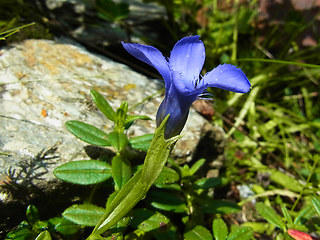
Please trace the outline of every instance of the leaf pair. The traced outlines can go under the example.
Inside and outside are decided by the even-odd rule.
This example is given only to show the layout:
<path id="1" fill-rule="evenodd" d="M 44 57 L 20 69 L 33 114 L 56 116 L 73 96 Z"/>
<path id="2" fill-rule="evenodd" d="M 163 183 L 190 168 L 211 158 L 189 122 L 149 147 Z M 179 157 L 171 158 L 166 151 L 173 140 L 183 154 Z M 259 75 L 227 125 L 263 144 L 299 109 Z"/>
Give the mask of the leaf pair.
<path id="1" fill-rule="evenodd" d="M 94 90 L 90 91 L 93 100 L 101 112 L 110 120 L 115 123 L 114 130 L 108 134 L 96 127 L 92 125 L 79 121 L 73 120 L 66 122 L 66 128 L 75 136 L 81 140 L 87 143 L 98 146 L 112 146 L 119 152 L 125 149 L 128 143 L 128 139 L 124 132 L 124 130 L 131 126 L 134 121 L 139 119 L 146 120 L 150 119 L 149 117 L 141 115 L 127 115 L 128 107 L 127 102 L 123 102 L 119 108 L 115 112 L 106 99 L 99 93 Z M 149 142 L 151 137 L 149 134 L 147 137 L 142 137 L 136 138 L 132 140 L 133 145 L 135 145 L 139 148 L 146 149 L 147 147 L 147 143 L 141 143 L 144 142 Z"/>
<path id="2" fill-rule="evenodd" d="M 139 119 L 144 120 L 150 120 L 150 118 L 146 116 L 142 115 L 129 115 L 127 114 L 128 110 L 128 104 L 127 102 L 123 102 L 117 110 L 115 112 L 113 109 L 106 99 L 99 93 L 96 91 L 92 89 L 90 92 L 93 100 L 100 111 L 110 120 L 115 123 L 115 129 L 119 130 L 121 133 L 121 131 L 123 127 L 126 129 L 131 126 L 132 122 Z"/>

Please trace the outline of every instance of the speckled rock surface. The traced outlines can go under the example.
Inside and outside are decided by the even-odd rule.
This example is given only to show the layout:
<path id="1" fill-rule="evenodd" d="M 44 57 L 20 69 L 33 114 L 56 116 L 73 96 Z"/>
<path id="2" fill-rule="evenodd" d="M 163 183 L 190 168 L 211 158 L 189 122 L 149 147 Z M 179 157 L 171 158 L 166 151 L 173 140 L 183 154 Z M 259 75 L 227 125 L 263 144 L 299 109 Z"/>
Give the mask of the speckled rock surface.
<path id="1" fill-rule="evenodd" d="M 74 160 L 89 159 L 83 148 L 88 145 L 78 140 L 66 130 L 64 125 L 67 120 L 80 120 L 94 125 L 106 131 L 113 125 L 97 109 L 91 100 L 89 91 L 93 88 L 103 94 L 114 108 L 118 107 L 122 101 L 126 100 L 129 104 L 129 108 L 139 104 L 129 111 L 133 114 L 141 114 L 150 116 L 153 120 L 147 121 L 137 121 L 128 131 L 128 136 L 137 136 L 147 133 L 153 133 L 155 126 L 155 115 L 158 107 L 163 97 L 159 94 L 145 102 L 138 104 L 165 86 L 161 81 L 149 79 L 144 76 L 133 71 L 126 66 L 112 61 L 108 59 L 88 52 L 80 46 L 70 44 L 65 40 L 56 41 L 40 40 L 27 40 L 10 48 L 2 49 L 0 59 L 0 153 L 0 180 L 4 181 L 6 177 L 5 172 L 21 172 L 21 176 L 30 177 L 29 181 L 36 181 L 44 177 L 48 181 L 54 178 L 52 171 L 55 167 L 63 163 Z M 184 136 L 178 143 L 173 153 L 174 156 L 191 158 L 192 153 L 199 140 L 200 130 L 206 121 L 192 109 L 187 124 L 183 132 Z"/>

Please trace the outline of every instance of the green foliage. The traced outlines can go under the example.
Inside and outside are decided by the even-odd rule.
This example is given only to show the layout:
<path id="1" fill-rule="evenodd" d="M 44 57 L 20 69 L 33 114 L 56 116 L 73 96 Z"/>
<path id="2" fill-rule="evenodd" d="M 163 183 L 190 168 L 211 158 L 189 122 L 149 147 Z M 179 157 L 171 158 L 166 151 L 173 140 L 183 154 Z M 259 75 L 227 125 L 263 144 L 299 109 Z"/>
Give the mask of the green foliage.
<path id="1" fill-rule="evenodd" d="M 253 235 L 253 231 L 251 227 L 235 227 L 230 233 L 228 236 L 228 240 L 248 240 L 252 239 Z"/>
<path id="2" fill-rule="evenodd" d="M 94 160 L 83 160 L 81 161 L 74 161 L 63 164 L 56 168 L 53 173 L 58 178 L 64 181 L 76 184 L 84 185 L 88 185 L 95 184 L 106 181 L 108 179 L 112 176 L 111 166 L 105 162 Z"/>
<path id="3" fill-rule="evenodd" d="M 62 214 L 63 217 L 70 221 L 79 225 L 86 226 L 95 226 L 103 215 L 105 211 L 105 209 L 91 204 L 83 204 L 81 205 L 74 205 L 66 209 Z"/>
<path id="4" fill-rule="evenodd" d="M 46 221 L 42 221 L 39 219 L 39 215 L 38 210 L 34 205 L 30 205 L 27 207 L 26 214 L 26 221 L 22 221 L 16 229 L 7 234 L 6 238 L 4 239 L 26 240 L 36 239 L 45 240 L 50 240 L 51 236 L 49 232 L 45 230 L 49 227 L 49 223 Z"/>
<path id="5" fill-rule="evenodd" d="M 27 24 L 22 26 L 7 30 L 3 31 L 0 31 L 0 40 L 5 40 L 10 36 L 18 32 L 22 29 L 26 27 L 28 27 L 33 25 L 36 23 L 29 23 L 31 24 Z M 8 25 L 10 25 L 9 23 Z"/>
<path id="6" fill-rule="evenodd" d="M 118 190 L 120 189 L 128 182 L 132 175 L 132 170 L 130 162 L 126 158 L 119 154 L 112 159 L 112 176 L 115 183 L 115 189 Z"/>
<path id="7" fill-rule="evenodd" d="M 0 3 L 0 41 L 5 40 L 9 43 L 23 40 L 32 38 L 36 39 L 51 39 L 52 37 L 48 30 L 43 23 L 43 17 L 31 2 L 26 0 L 2 0 Z"/>
<path id="8" fill-rule="evenodd" d="M 154 151 L 143 171 L 141 161 L 135 158 L 143 151 L 147 151 L 155 134 L 127 138 L 126 132 L 136 120 L 148 120 L 147 116 L 129 115 L 127 102 L 123 102 L 118 109 L 113 109 L 106 99 L 95 90 L 91 90 L 92 99 L 105 117 L 114 124 L 113 129 L 102 129 L 77 121 L 66 122 L 67 129 L 81 140 L 93 145 L 113 147 L 115 154 L 112 158 L 104 156 L 97 160 L 76 161 L 65 164 L 53 171 L 59 179 L 76 184 L 94 184 L 92 192 L 85 202 L 66 209 L 61 216 L 41 222 L 34 207 L 28 207 L 26 219 L 13 231 L 7 235 L 7 239 L 49 239 L 48 232 L 52 236 L 75 237 L 87 226 L 93 226 L 97 223 L 110 234 L 105 238 L 93 233 L 88 239 L 214 239 L 218 240 L 241 239 L 291 239 L 287 232 L 293 229 L 320 236 L 320 201 L 318 196 L 320 185 L 319 155 L 320 147 L 320 110 L 318 89 L 320 72 L 319 33 L 315 28 L 316 18 L 303 19 L 302 12 L 292 11 L 282 20 L 261 22 L 258 15 L 259 1 L 159 0 L 145 0 L 145 2 L 156 2 L 165 7 L 167 14 L 164 25 L 172 35 L 160 38 L 177 40 L 186 35 L 199 34 L 206 47 L 206 61 L 205 70 L 209 71 L 219 63 L 229 62 L 238 65 L 247 74 L 253 89 L 246 95 L 227 93 L 222 90 L 209 90 L 214 96 L 214 114 L 212 122 L 226 130 L 227 146 L 223 163 L 212 163 L 215 175 L 208 174 L 208 166 L 205 159 L 195 159 L 191 162 L 179 164 L 171 159 L 167 168 L 159 163 L 155 168 L 153 164 L 158 153 Z M 91 1 L 100 18 L 123 26 L 135 37 L 140 36 L 143 40 L 155 42 L 160 39 L 148 39 L 131 29 L 124 20 L 129 14 L 128 5 L 110 0 Z M 3 33 L 0 37 L 6 37 L 17 30 L 19 19 L 8 15 L 11 11 L 5 11 L 1 17 L 8 17 L 0 25 Z M 95 198 L 95 191 L 101 187 L 109 197 L 105 208 Z M 253 194 L 249 197 L 242 197 L 238 186 L 246 185 Z M 304 46 L 302 40 L 306 35 L 315 36 L 313 46 Z M 131 210 L 127 215 L 111 219 L 114 213 Z M 127 196 L 131 204 L 119 205 Z M 10 8 L 19 16 L 23 15 L 18 9 Z M 131 208 L 141 199 L 137 208 Z M 141 188 L 134 189 L 138 182 Z M 241 202 L 235 202 L 240 196 Z M 100 216 L 104 221 L 99 223 Z"/>
<path id="9" fill-rule="evenodd" d="M 184 234 L 184 239 L 189 240 L 213 240 L 212 234 L 211 234 L 209 230 L 204 227 L 200 225 L 198 225 L 193 228 L 193 229 L 189 231 Z"/>
<path id="10" fill-rule="evenodd" d="M 130 138 L 129 141 L 129 142 L 132 147 L 132 148 L 143 151 L 147 151 L 148 147 L 149 148 L 151 141 L 153 137 L 153 134 L 146 134 L 144 135 Z"/>
<path id="11" fill-rule="evenodd" d="M 213 222 L 212 227 L 214 238 L 217 240 L 225 240 L 228 234 L 228 231 L 227 226 L 224 221 L 220 218 L 215 218 Z"/>
<path id="12" fill-rule="evenodd" d="M 44 231 L 42 232 L 37 236 L 35 240 L 51 240 L 52 239 L 50 233 L 48 231 Z"/>
<path id="13" fill-rule="evenodd" d="M 129 6 L 127 3 L 123 2 L 116 3 L 115 1 L 111 0 L 96 0 L 95 3 L 95 7 L 97 11 L 98 16 L 105 20 L 113 22 L 115 21 L 119 21 L 127 17 L 129 13 Z"/>
<path id="14" fill-rule="evenodd" d="M 256 208 L 260 215 L 264 217 L 267 221 L 284 230 L 285 232 L 286 227 L 282 220 L 282 218 L 277 214 L 276 213 L 274 209 L 260 202 L 256 204 Z"/>
<path id="15" fill-rule="evenodd" d="M 103 114 L 110 120 L 114 122 L 115 122 L 116 117 L 115 112 L 108 102 L 107 101 L 101 94 L 96 91 L 92 89 L 90 91 L 92 98 L 96 105 Z"/>
<path id="16" fill-rule="evenodd" d="M 163 137 L 167 117 L 154 134 L 128 139 L 126 133 L 126 123 L 139 119 L 150 119 L 144 116 L 128 116 L 128 104 L 124 101 L 115 112 L 99 93 L 91 91 L 96 103 L 108 119 L 114 122 L 114 128 L 107 133 L 91 125 L 77 121 L 68 121 L 66 125 L 67 129 L 78 138 L 91 144 L 113 146 L 116 153 L 111 160 L 105 157 L 98 160 L 71 161 L 60 166 L 54 170 L 54 175 L 61 180 L 75 184 L 86 185 L 96 184 L 94 189 L 104 186 L 113 186 L 115 191 L 110 193 L 105 208 L 94 204 L 94 191 L 83 204 L 75 204 L 64 210 L 61 217 L 52 218 L 44 222 L 39 220 L 38 210 L 33 206 L 27 207 L 27 224 L 8 234 L 8 237 L 22 236 L 28 239 L 36 237 L 40 239 L 50 239 L 51 235 L 74 236 L 78 234 L 86 227 L 96 227 L 88 239 L 104 239 L 99 235 L 108 230 L 112 237 L 125 236 L 129 239 L 139 237 L 154 237 L 158 239 L 178 239 L 182 235 L 187 239 L 212 239 L 212 234 L 208 228 L 198 224 L 204 221 L 205 214 L 228 214 L 240 211 L 240 207 L 235 203 L 229 201 L 212 199 L 207 193 L 213 188 L 221 186 L 222 182 L 219 177 L 203 178 L 198 178 L 197 174 L 206 162 L 202 158 L 191 165 L 185 164 L 181 166 L 174 161 L 170 159 L 171 168 L 164 166 L 173 147 L 179 136 L 167 140 Z M 143 165 L 134 165 L 130 158 L 134 155 L 132 148 L 140 149 L 148 149 L 147 154 Z M 182 221 L 186 222 L 188 228 L 179 230 L 175 223 L 170 220 L 170 214 L 175 214 Z M 141 208 L 133 209 L 136 204 L 142 199 L 147 208 Z M 240 231 L 232 234 L 239 235 L 249 234 L 244 228 Z M 127 230 L 129 225 L 136 229 L 133 231 Z M 147 196 L 146 193 L 154 185 Z M 114 181 L 107 181 L 110 177 Z"/>
<path id="17" fill-rule="evenodd" d="M 81 140 L 93 145 L 102 146 L 110 146 L 111 144 L 109 140 L 109 137 L 106 133 L 99 129 L 89 124 L 84 123 L 79 121 L 70 121 L 66 122 L 66 128 L 74 135 Z"/>
<path id="18" fill-rule="evenodd" d="M 81 226 L 74 223 L 70 221 L 63 217 L 55 217 L 48 220 L 50 226 L 52 226 L 52 228 L 49 228 L 53 231 L 55 231 L 65 236 L 74 235 L 81 230 Z"/>

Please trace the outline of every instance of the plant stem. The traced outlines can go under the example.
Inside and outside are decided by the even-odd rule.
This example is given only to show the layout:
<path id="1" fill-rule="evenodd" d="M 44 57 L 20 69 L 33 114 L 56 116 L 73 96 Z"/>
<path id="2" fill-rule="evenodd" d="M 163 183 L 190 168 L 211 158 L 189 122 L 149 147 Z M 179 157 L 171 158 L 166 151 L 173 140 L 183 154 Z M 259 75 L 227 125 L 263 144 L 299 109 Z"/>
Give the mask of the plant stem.
<path id="1" fill-rule="evenodd" d="M 320 156 L 319 155 L 315 155 L 313 158 L 314 160 L 313 165 L 311 169 L 310 174 L 309 174 L 305 184 L 304 184 L 302 189 L 297 199 L 292 207 L 290 211 L 292 212 L 290 213 L 292 213 L 300 200 L 302 198 L 304 190 L 305 190 L 309 183 L 312 176 L 313 176 L 316 166 L 317 168 L 318 161 L 320 158 Z"/>
<path id="2" fill-rule="evenodd" d="M 238 34 L 238 12 L 239 0 L 235 0 L 235 4 L 234 9 L 235 13 L 235 23 L 233 31 L 233 37 L 232 50 L 232 54 L 231 59 L 232 61 L 236 61 L 237 59 L 237 50 Z"/>

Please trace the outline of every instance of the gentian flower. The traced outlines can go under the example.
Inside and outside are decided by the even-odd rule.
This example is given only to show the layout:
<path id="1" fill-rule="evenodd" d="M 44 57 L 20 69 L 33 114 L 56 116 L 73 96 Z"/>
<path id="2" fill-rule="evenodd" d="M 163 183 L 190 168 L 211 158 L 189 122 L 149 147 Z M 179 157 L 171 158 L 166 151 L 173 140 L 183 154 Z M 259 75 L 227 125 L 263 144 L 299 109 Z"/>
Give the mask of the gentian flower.
<path id="1" fill-rule="evenodd" d="M 170 114 L 165 131 L 165 138 L 167 139 L 180 134 L 186 122 L 191 104 L 197 99 L 203 95 L 205 90 L 209 87 L 215 87 L 239 93 L 245 93 L 249 91 L 251 85 L 245 74 L 240 69 L 235 66 L 228 64 L 219 65 L 211 71 L 207 73 L 202 77 L 200 75 L 205 59 L 205 50 L 203 42 L 199 38 L 199 36 L 189 36 L 181 39 L 175 44 L 168 60 L 165 58 L 159 50 L 153 47 L 139 44 L 122 43 L 123 46 L 131 55 L 155 68 L 161 75 L 165 82 L 165 97 L 160 106 L 157 113 L 156 122 L 158 127 L 163 119 Z"/>

